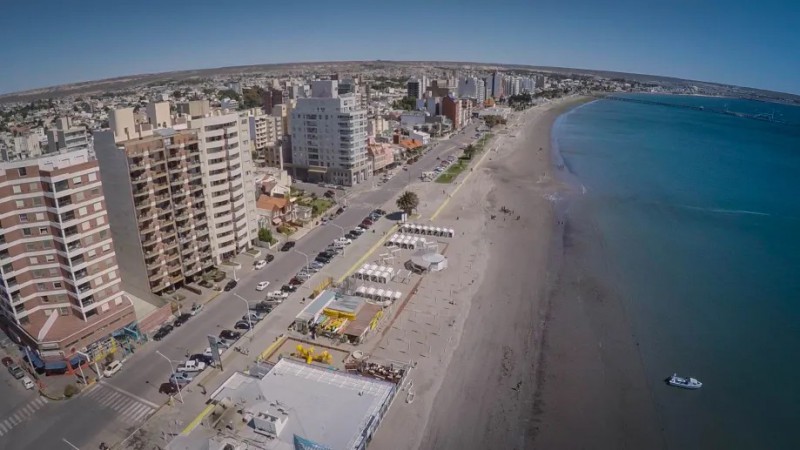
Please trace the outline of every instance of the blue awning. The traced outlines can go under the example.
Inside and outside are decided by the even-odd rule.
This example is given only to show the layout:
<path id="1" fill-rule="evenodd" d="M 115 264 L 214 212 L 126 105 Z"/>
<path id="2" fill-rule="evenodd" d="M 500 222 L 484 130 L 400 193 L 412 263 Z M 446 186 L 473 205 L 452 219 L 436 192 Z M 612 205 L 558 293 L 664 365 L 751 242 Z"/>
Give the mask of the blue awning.
<path id="1" fill-rule="evenodd" d="M 22 351 L 24 355 L 22 358 L 30 363 L 36 368 L 40 369 L 46 367 L 45 363 L 39 356 L 36 352 L 32 351 L 26 351 L 23 349 Z"/>

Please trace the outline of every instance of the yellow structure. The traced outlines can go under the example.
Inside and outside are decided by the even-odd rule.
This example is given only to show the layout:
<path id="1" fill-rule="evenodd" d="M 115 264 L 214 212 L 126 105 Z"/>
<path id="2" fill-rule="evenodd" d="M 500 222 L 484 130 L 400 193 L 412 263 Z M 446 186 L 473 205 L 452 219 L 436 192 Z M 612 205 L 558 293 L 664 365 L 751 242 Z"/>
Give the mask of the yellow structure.
<path id="1" fill-rule="evenodd" d="M 323 291 L 329 286 L 331 285 L 333 281 L 333 277 L 326 277 L 320 284 L 315 287 L 311 295 L 311 298 L 316 298 Z"/>
<path id="2" fill-rule="evenodd" d="M 329 354 L 328 351 L 324 351 L 318 355 L 314 355 L 315 351 L 313 347 L 305 348 L 299 343 L 296 348 L 297 352 L 297 355 L 303 359 L 305 359 L 307 364 L 311 364 L 312 361 L 328 364 L 332 363 L 332 355 Z"/>

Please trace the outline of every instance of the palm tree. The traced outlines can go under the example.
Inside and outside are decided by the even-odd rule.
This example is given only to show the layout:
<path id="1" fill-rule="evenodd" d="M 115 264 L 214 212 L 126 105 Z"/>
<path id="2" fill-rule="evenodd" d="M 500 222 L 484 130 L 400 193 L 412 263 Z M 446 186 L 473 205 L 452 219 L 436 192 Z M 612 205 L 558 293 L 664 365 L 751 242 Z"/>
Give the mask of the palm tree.
<path id="1" fill-rule="evenodd" d="M 410 191 L 406 191 L 396 200 L 396 205 L 407 214 L 410 214 L 413 210 L 417 208 L 419 204 L 419 199 L 416 193 Z"/>

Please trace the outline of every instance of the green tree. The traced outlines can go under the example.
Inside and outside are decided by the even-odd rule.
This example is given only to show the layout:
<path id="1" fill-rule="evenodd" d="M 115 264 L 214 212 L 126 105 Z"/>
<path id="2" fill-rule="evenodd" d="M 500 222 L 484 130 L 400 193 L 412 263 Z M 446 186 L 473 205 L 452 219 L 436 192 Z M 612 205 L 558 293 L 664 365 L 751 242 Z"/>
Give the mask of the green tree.
<path id="1" fill-rule="evenodd" d="M 394 102 L 392 106 L 396 109 L 400 109 L 407 110 L 411 111 L 416 109 L 416 98 L 407 96 L 401 99 Z"/>
<path id="2" fill-rule="evenodd" d="M 262 242 L 266 242 L 271 244 L 274 242 L 274 238 L 272 236 L 271 230 L 268 228 L 260 228 L 258 233 L 258 237 Z"/>
<path id="3" fill-rule="evenodd" d="M 406 191 L 397 198 L 396 204 L 399 209 L 403 210 L 406 214 L 410 214 L 418 207 L 419 203 L 419 199 L 416 193 L 410 191 Z"/>
<path id="4" fill-rule="evenodd" d="M 219 99 L 229 98 L 229 99 L 233 100 L 240 101 L 241 99 L 240 95 L 235 91 L 231 89 L 224 89 L 226 90 L 221 90 L 217 92 L 217 95 Z"/>
<path id="5" fill-rule="evenodd" d="M 176 90 L 172 93 L 172 97 L 177 100 L 177 99 L 181 99 L 183 96 L 183 95 L 182 91 L 178 90 Z"/>
<path id="6" fill-rule="evenodd" d="M 73 384 L 69 384 L 65 386 L 64 391 L 64 395 L 66 398 L 70 398 L 79 393 L 81 391 Z"/>

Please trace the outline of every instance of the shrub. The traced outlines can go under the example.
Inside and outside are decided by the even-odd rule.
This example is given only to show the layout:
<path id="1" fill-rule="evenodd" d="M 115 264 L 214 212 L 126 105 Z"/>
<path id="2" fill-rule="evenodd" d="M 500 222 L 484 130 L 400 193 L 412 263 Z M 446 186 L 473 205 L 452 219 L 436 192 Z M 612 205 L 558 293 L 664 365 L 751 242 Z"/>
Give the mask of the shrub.
<path id="1" fill-rule="evenodd" d="M 67 398 L 71 398 L 72 396 L 77 395 L 80 391 L 78 387 L 73 384 L 69 384 L 65 386 L 64 391 L 64 396 Z"/>

